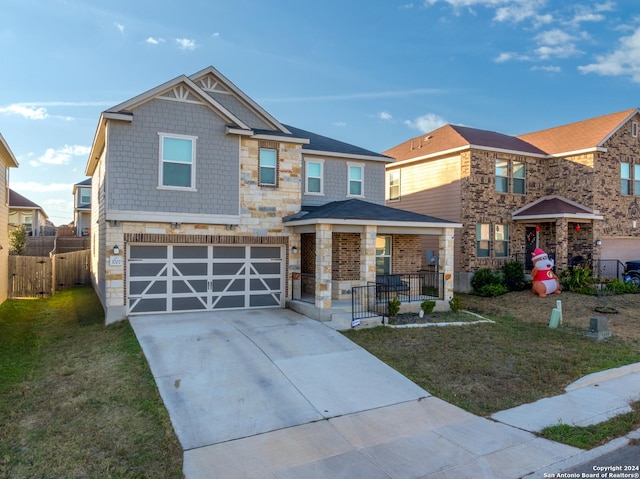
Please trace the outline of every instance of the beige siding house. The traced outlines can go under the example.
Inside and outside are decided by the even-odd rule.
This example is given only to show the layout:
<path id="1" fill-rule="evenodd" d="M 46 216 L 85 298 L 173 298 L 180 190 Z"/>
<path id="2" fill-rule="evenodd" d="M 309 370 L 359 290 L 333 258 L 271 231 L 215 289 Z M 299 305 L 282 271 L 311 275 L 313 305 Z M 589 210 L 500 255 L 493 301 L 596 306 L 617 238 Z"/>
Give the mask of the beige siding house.
<path id="1" fill-rule="evenodd" d="M 8 263 L 9 243 L 8 232 L 9 210 L 9 168 L 18 167 L 18 163 L 14 155 L 2 135 L 0 133 L 0 232 L 0 303 L 4 302 L 7 298 L 8 294 Z"/>
<path id="2" fill-rule="evenodd" d="M 509 260 L 520 260 L 530 267 L 530 252 L 538 246 L 554 257 L 559 272 L 574 262 L 584 261 L 613 260 L 610 265 L 640 257 L 639 205 L 640 187 L 640 140 L 638 136 L 639 112 L 636 108 L 518 136 L 511 136 L 485 130 L 449 125 L 412 139 L 383 152 L 397 161 L 387 165 L 387 204 L 461 223 L 463 227 L 455 233 L 455 252 L 456 290 L 469 290 L 469 279 L 480 267 L 498 269 Z M 434 248 L 431 238 L 424 238 L 423 245 L 426 250 Z"/>

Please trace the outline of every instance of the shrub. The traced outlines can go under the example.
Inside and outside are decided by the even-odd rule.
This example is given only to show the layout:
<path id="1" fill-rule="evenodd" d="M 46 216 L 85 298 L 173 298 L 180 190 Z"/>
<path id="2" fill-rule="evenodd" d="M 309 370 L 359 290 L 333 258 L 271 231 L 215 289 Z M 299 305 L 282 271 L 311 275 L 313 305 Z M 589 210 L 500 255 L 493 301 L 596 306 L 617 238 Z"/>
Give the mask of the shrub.
<path id="1" fill-rule="evenodd" d="M 506 286 L 502 284 L 489 284 L 481 287 L 477 293 L 479 296 L 490 297 L 498 296 L 504 294 L 508 292 L 508 290 Z"/>
<path id="2" fill-rule="evenodd" d="M 396 297 L 390 300 L 389 299 L 388 305 L 389 315 L 390 317 L 394 317 L 398 315 L 401 303 L 399 299 Z"/>
<path id="3" fill-rule="evenodd" d="M 577 266 L 573 268 L 563 270 L 560 277 L 561 284 L 563 289 L 578 293 L 589 294 L 593 292 L 593 278 L 591 269 L 581 266 Z"/>
<path id="4" fill-rule="evenodd" d="M 524 278 L 524 264 L 518 261 L 511 261 L 504 264 L 503 271 L 504 283 L 509 291 L 521 291 L 527 288 Z"/>
<path id="5" fill-rule="evenodd" d="M 608 283 L 605 287 L 607 291 L 613 294 L 629 294 L 638 293 L 639 291 L 638 285 L 630 282 L 625 282 L 619 279 L 614 279 L 612 282 Z"/>
<path id="6" fill-rule="evenodd" d="M 449 302 L 450 307 L 452 312 L 457 313 L 461 308 L 462 310 L 462 301 L 459 296 L 453 296 L 453 297 Z"/>
<path id="7" fill-rule="evenodd" d="M 433 310 L 435 308 L 436 302 L 434 301 L 429 300 L 425 300 L 421 303 L 420 307 L 424 314 L 430 314 Z"/>
<path id="8" fill-rule="evenodd" d="M 26 249 L 27 243 L 27 233 L 26 229 L 24 225 L 21 225 L 14 230 L 9 232 L 9 244 L 10 250 L 14 251 L 18 255 L 22 255 Z"/>
<path id="9" fill-rule="evenodd" d="M 471 285 L 474 290 L 478 293 L 486 286 L 498 285 L 502 285 L 502 279 L 500 274 L 488 268 L 482 268 L 475 272 L 471 280 Z"/>

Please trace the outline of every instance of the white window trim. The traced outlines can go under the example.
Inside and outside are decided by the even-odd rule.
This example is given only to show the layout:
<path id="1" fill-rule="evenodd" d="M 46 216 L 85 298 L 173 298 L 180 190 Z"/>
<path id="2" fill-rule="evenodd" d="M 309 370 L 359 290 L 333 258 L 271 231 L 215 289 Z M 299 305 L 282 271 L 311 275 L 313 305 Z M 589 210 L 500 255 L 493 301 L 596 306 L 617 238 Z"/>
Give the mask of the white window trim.
<path id="1" fill-rule="evenodd" d="M 159 140 L 159 160 L 158 183 L 157 189 L 165 190 L 184 191 L 197 191 L 195 186 L 196 176 L 196 156 L 197 136 L 185 135 L 170 133 L 158 132 Z M 187 139 L 192 141 L 191 177 L 191 187 L 184 187 L 163 185 L 163 138 L 168 138 Z"/>
<path id="2" fill-rule="evenodd" d="M 304 182 L 305 194 L 307 195 L 324 196 L 324 159 L 304 159 L 305 169 L 305 175 Z M 308 169 L 307 165 L 310 163 L 319 163 L 321 168 L 320 177 L 320 192 L 310 192 L 308 189 L 308 181 L 309 177 L 308 173 Z M 316 178 L 315 176 L 311 178 Z"/>
<path id="3" fill-rule="evenodd" d="M 263 146 L 258 148 L 258 170 L 259 184 L 260 186 L 275 187 L 279 186 L 278 176 L 279 172 L 278 165 L 279 161 L 279 157 L 278 150 L 275 148 L 265 147 Z M 269 150 L 275 152 L 276 163 L 274 167 L 264 167 L 261 165 L 260 152 L 263 150 Z M 267 183 L 262 181 L 261 168 L 273 168 L 274 172 L 274 183 Z"/>
<path id="4" fill-rule="evenodd" d="M 387 177 L 387 200 L 391 202 L 396 202 L 400 201 L 401 197 L 401 170 L 399 169 L 397 170 L 389 170 Z M 395 173 L 398 175 L 398 197 L 392 199 L 390 194 L 391 182 L 391 175 Z"/>
<path id="5" fill-rule="evenodd" d="M 631 125 L 631 136 L 635 138 L 638 137 L 638 122 L 633 121 Z"/>
<path id="6" fill-rule="evenodd" d="M 364 194 L 365 180 L 364 182 L 365 174 L 364 170 L 365 168 L 365 164 L 361 163 L 347 162 L 347 197 L 363 198 L 366 195 Z M 362 179 L 360 180 L 361 184 L 361 195 L 355 195 L 350 193 L 350 182 L 351 184 L 350 169 L 352 167 L 357 167 L 361 168 L 361 173 Z"/>

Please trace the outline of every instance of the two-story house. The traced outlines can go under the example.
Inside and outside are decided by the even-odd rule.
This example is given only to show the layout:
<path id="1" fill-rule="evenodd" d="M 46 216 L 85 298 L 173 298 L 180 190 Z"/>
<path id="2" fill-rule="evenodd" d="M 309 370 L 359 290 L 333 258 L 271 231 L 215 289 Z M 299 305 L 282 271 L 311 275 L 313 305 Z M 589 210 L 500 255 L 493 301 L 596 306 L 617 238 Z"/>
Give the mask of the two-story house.
<path id="1" fill-rule="evenodd" d="M 0 232 L 0 303 L 4 302 L 7 298 L 8 294 L 8 265 L 9 243 L 8 229 L 9 215 L 9 169 L 18 167 L 18 163 L 15 157 L 4 138 L 0 133 Z"/>
<path id="2" fill-rule="evenodd" d="M 398 161 L 387 165 L 387 204 L 425 214 L 430 214 L 463 224 L 455 238 L 456 264 L 456 290 L 468 291 L 470 278 L 477 269 L 485 267 L 498 269 L 509 260 L 519 260 L 530 266 L 530 252 L 538 246 L 554 256 L 559 272 L 574 259 L 615 259 L 623 261 L 640 256 L 640 233 L 638 229 L 638 197 L 640 193 L 640 141 L 638 137 L 639 110 L 631 109 L 519 136 L 515 136 L 460 126 L 448 125 L 411 139 L 384 152 Z M 424 248 L 434 243 L 425 237 Z"/>
<path id="3" fill-rule="evenodd" d="M 74 218 L 75 236 L 88 236 L 91 229 L 91 178 L 86 179 L 73 185 L 74 207 Z"/>
<path id="4" fill-rule="evenodd" d="M 13 190 L 9 189 L 9 215 L 8 224 L 12 227 L 24 226 L 27 232 L 30 236 L 36 236 L 55 235 L 55 229 L 52 224 L 48 221 L 48 216 L 43 208 L 39 205 Z"/>
<path id="5" fill-rule="evenodd" d="M 318 319 L 327 319 L 332 302 L 348 292 L 350 287 L 376 280 L 376 272 L 414 272 L 421 267 L 420 235 L 434 235 L 437 239 L 443 285 L 442 302 L 451 298 L 453 287 L 453 230 L 457 225 L 449 221 L 385 207 L 384 189 L 386 156 L 281 123 L 215 69 L 211 66 L 190 76 L 179 76 L 101 113 L 85 173 L 91 177 L 91 207 L 92 279 L 109 323 L 134 314 L 293 306 L 292 285 L 304 273 L 313 275 L 312 307 L 304 311 Z"/>

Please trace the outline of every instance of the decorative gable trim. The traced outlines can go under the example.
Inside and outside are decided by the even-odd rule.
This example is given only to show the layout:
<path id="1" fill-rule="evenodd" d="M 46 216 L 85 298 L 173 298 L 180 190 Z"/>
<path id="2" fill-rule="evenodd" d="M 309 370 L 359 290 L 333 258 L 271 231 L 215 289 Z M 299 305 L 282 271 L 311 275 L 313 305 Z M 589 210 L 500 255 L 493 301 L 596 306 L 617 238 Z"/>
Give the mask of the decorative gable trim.
<path id="1" fill-rule="evenodd" d="M 188 77 L 193 81 L 198 83 L 207 78 L 206 83 L 209 86 L 214 87 L 217 94 L 226 89 L 228 94 L 234 94 L 243 104 L 276 130 L 286 134 L 292 134 L 288 129 L 248 96 L 217 70 L 212 65 Z"/>
<path id="2" fill-rule="evenodd" d="M 158 96 L 159 99 L 189 103 L 202 105 L 205 103 L 201 100 L 186 87 L 183 85 L 177 85 L 170 90 Z"/>
<path id="3" fill-rule="evenodd" d="M 204 91 L 230 95 L 231 93 L 229 90 L 225 89 L 221 83 L 212 75 L 207 75 L 196 82 Z"/>

